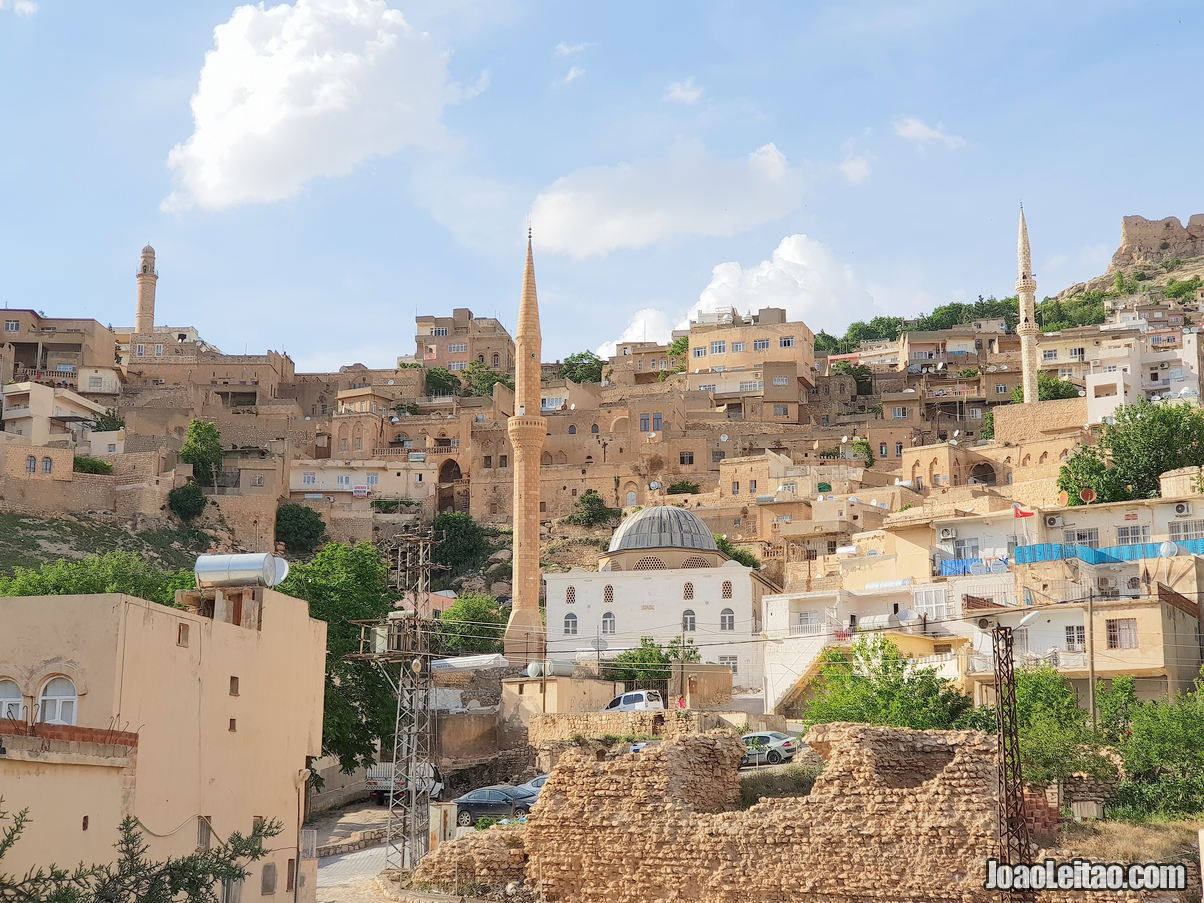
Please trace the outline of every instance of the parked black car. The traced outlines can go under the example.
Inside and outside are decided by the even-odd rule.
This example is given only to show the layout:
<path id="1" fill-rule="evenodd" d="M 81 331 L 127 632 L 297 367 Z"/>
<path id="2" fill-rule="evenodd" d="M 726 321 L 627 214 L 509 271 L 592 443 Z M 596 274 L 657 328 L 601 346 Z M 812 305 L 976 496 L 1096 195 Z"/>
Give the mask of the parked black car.
<path id="1" fill-rule="evenodd" d="M 507 785 L 494 785 L 472 791 L 454 800 L 457 805 L 457 825 L 462 826 L 473 826 L 479 818 L 486 816 L 497 818 L 519 817 L 527 814 L 537 799 L 538 793 L 532 793 L 526 788 Z"/>

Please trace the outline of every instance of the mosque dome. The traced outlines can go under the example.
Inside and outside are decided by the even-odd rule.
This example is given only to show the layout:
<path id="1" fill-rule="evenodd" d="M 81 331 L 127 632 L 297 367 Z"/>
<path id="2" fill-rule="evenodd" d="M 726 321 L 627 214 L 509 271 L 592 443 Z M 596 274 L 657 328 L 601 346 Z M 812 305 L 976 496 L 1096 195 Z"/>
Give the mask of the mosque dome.
<path id="1" fill-rule="evenodd" d="M 672 548 L 717 551 L 717 547 L 712 533 L 703 520 L 691 511 L 673 506 L 661 505 L 646 508 L 626 519 L 614 533 L 609 546 L 609 553 L 654 548 Z"/>

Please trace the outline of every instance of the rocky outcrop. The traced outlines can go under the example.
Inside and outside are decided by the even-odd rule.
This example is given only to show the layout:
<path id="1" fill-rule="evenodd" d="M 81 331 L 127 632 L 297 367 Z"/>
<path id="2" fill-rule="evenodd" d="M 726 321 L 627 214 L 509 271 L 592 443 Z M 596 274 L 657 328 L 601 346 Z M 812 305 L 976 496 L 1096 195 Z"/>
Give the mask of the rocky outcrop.
<path id="1" fill-rule="evenodd" d="M 1144 263 L 1154 263 L 1173 258 L 1189 258 L 1204 255 L 1204 214 L 1196 214 L 1190 217 L 1185 228 L 1177 217 L 1168 217 L 1155 221 L 1139 216 L 1127 216 L 1122 219 L 1121 242 L 1111 261 L 1109 272 L 1135 264 Z"/>

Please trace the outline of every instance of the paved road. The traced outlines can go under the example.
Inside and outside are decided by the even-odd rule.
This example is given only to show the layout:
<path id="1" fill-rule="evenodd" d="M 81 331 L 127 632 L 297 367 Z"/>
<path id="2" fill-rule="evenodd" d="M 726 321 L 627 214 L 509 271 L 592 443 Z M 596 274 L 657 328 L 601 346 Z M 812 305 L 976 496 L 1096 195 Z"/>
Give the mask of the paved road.
<path id="1" fill-rule="evenodd" d="M 375 876 L 384 869 L 386 862 L 386 846 L 382 845 L 350 853 L 320 859 L 318 865 L 317 888 L 330 887 L 361 881 Z"/>

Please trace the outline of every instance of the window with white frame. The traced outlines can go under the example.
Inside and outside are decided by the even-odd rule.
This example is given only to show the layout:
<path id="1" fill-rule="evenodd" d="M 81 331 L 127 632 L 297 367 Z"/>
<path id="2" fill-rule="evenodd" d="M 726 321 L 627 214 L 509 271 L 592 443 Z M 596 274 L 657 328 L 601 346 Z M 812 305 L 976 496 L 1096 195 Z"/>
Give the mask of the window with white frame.
<path id="1" fill-rule="evenodd" d="M 906 419 L 908 415 L 908 407 L 897 406 L 893 408 L 893 419 Z"/>
<path id="2" fill-rule="evenodd" d="M 111 454 L 116 453 L 117 449 L 117 443 L 107 443 L 107 453 Z"/>
<path id="3" fill-rule="evenodd" d="M 1125 526 L 1118 526 L 1116 530 L 1117 538 L 1117 545 L 1128 545 L 1150 543 L 1151 529 L 1149 525 L 1127 525 Z"/>
<path id="4" fill-rule="evenodd" d="M 256 487 L 260 487 L 264 486 L 264 476 L 261 474 L 257 474 L 252 476 L 251 482 L 251 486 Z"/>
<path id="5" fill-rule="evenodd" d="M 468 362 L 464 361 L 453 361 L 448 363 L 447 368 L 450 371 L 462 371 L 467 370 Z"/>
<path id="6" fill-rule="evenodd" d="M 1173 542 L 1178 542 L 1204 538 L 1204 520 L 1177 520 L 1171 522 L 1169 526 L 1170 537 Z"/>
<path id="7" fill-rule="evenodd" d="M 995 393 L 1000 395 L 1008 393 L 1008 386 L 1005 384 L 995 384 Z"/>
<path id="8" fill-rule="evenodd" d="M 565 635 L 576 635 L 578 632 L 578 619 L 576 614 L 570 612 L 564 616 L 563 631 Z"/>
<path id="9" fill-rule="evenodd" d="M 468 347 L 467 343 L 452 343 L 447 346 L 448 353 L 464 353 L 468 351 Z"/>
<path id="10" fill-rule="evenodd" d="M 975 407 L 971 407 L 969 410 L 969 415 L 970 419 L 975 420 L 983 419 L 982 418 L 983 413 L 981 408 Z"/>
<path id="11" fill-rule="evenodd" d="M 1042 352 L 1042 359 L 1045 361 L 1053 361 L 1058 359 L 1058 349 L 1044 349 Z"/>
<path id="12" fill-rule="evenodd" d="M 769 339 L 756 339 L 753 344 L 754 351 L 768 350 L 769 346 Z"/>
<path id="13" fill-rule="evenodd" d="M 75 686 L 71 680 L 65 677 L 55 677 L 47 682 L 40 695 L 38 720 L 44 723 L 74 725 L 76 721 L 77 694 Z"/>
<path id="14" fill-rule="evenodd" d="M 731 342 L 731 351 L 734 353 L 742 352 L 745 351 L 745 342 Z"/>
<path id="15" fill-rule="evenodd" d="M 13 320 L 5 320 L 5 332 L 18 332 L 20 328 L 19 321 Z"/>
<path id="16" fill-rule="evenodd" d="M 735 617 L 734 612 L 731 608 L 726 608 L 721 611 L 720 618 L 720 631 L 735 631 Z"/>
<path id="17" fill-rule="evenodd" d="M 336 476 L 337 485 L 342 486 L 346 486 L 350 485 L 351 481 L 350 475 L 345 475 L 341 474 Z"/>
<path id="18" fill-rule="evenodd" d="M 99 376 L 90 376 L 88 382 L 89 389 L 101 389 L 103 386 L 103 379 Z"/>
<path id="19" fill-rule="evenodd" d="M 0 679 L 0 719 L 24 720 L 24 701 L 18 684 L 10 679 Z"/>
<path id="20" fill-rule="evenodd" d="M 435 327 L 431 329 L 431 336 L 448 336 L 448 327 Z"/>
<path id="21" fill-rule="evenodd" d="M 682 621 L 682 631 L 691 633 L 696 631 L 696 613 L 690 609 L 683 610 Z"/>
<path id="22" fill-rule="evenodd" d="M 699 391 L 716 391 L 717 385 L 715 384 L 706 384 L 698 386 Z"/>
<path id="23" fill-rule="evenodd" d="M 1106 619 L 1107 649 L 1136 649 L 1138 645 L 1137 638 L 1137 623 L 1135 618 Z"/>
<path id="24" fill-rule="evenodd" d="M 553 410 L 558 409 L 564 405 L 564 397 L 549 397 L 541 400 L 541 408 L 544 410 Z"/>
<path id="25" fill-rule="evenodd" d="M 928 588 L 913 591 L 913 609 L 918 615 L 927 616 L 929 620 L 943 620 L 953 616 L 953 607 L 944 588 Z"/>
<path id="26" fill-rule="evenodd" d="M 367 474 L 366 484 L 370 486 L 374 486 L 378 485 L 379 481 L 379 475 L 374 473 Z"/>
<path id="27" fill-rule="evenodd" d="M 154 357 L 162 357 L 164 352 L 164 348 L 163 344 L 156 343 L 154 346 Z"/>
<path id="28" fill-rule="evenodd" d="M 793 347 L 795 342 L 794 337 L 790 336 L 785 336 L 779 338 L 779 347 L 784 348 Z"/>
<path id="29" fill-rule="evenodd" d="M 761 391 L 763 388 L 763 382 L 759 380 L 752 380 L 748 381 L 741 381 L 739 384 L 739 390 L 743 392 L 754 391 Z"/>
<path id="30" fill-rule="evenodd" d="M 615 616 L 612 612 L 607 612 L 603 614 L 601 621 L 601 633 L 604 635 L 615 635 L 617 624 Z"/>
<path id="31" fill-rule="evenodd" d="M 709 347 L 710 354 L 719 354 L 726 353 L 726 341 L 712 341 Z"/>
<path id="32" fill-rule="evenodd" d="M 818 635 L 821 631 L 821 616 L 819 612 L 815 611 L 805 611 L 798 613 L 794 632 L 799 634 L 808 635 Z"/>
<path id="33" fill-rule="evenodd" d="M 1065 625 L 1065 646 L 1067 651 L 1076 652 L 1081 652 L 1085 650 L 1085 625 Z"/>
<path id="34" fill-rule="evenodd" d="M 789 416 L 789 408 L 787 404 L 781 404 L 775 403 L 773 406 L 773 416 L 778 417 L 784 417 Z"/>
<path id="35" fill-rule="evenodd" d="M 693 355 L 695 358 L 699 358 L 707 356 L 707 349 L 702 347 L 693 349 Z"/>
<path id="36" fill-rule="evenodd" d="M 972 537 L 968 538 L 954 540 L 954 557 L 957 559 L 967 559 L 980 557 L 979 546 L 979 541 L 977 537 Z"/>
<path id="37" fill-rule="evenodd" d="M 1099 547 L 1099 532 L 1097 528 L 1072 528 L 1064 530 L 1064 543 L 1069 544 L 1082 545 L 1095 549 Z"/>
<path id="38" fill-rule="evenodd" d="M 304 485 L 312 485 L 316 483 L 316 473 L 312 472 L 305 472 L 303 475 L 302 481 Z"/>
<path id="39" fill-rule="evenodd" d="M 145 344 L 137 344 L 135 350 L 136 356 L 140 357 L 145 356 Z"/>
<path id="40" fill-rule="evenodd" d="M 717 657 L 717 663 L 729 667 L 733 675 L 738 674 L 738 656 L 732 655 L 721 655 Z"/>
<path id="41" fill-rule="evenodd" d="M 772 382 L 774 386 L 788 386 L 790 381 L 789 377 L 785 376 L 773 376 Z"/>

